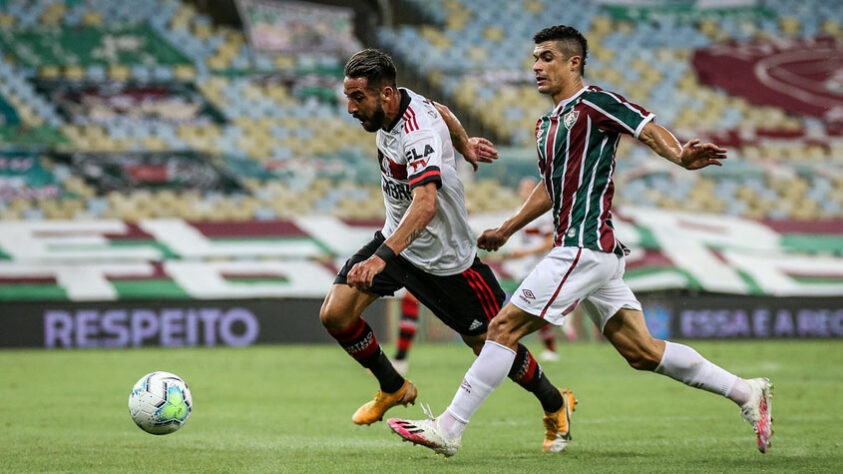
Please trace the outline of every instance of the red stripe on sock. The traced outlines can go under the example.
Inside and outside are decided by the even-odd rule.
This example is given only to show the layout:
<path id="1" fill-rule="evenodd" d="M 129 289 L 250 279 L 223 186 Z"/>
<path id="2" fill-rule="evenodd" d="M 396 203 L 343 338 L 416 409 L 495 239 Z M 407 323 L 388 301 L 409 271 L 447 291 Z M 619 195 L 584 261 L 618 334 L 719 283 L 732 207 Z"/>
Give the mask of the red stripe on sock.
<path id="1" fill-rule="evenodd" d="M 535 374 L 537 366 L 537 363 L 531 353 L 527 352 L 528 360 L 528 364 L 524 374 L 519 378 L 517 382 L 523 385 L 529 383 L 533 378 Z"/>
<path id="2" fill-rule="evenodd" d="M 341 343 L 349 342 L 359 338 L 366 326 L 365 320 L 361 316 L 357 321 L 352 323 L 346 328 L 342 330 L 333 332 L 329 331 L 330 334 Z"/>

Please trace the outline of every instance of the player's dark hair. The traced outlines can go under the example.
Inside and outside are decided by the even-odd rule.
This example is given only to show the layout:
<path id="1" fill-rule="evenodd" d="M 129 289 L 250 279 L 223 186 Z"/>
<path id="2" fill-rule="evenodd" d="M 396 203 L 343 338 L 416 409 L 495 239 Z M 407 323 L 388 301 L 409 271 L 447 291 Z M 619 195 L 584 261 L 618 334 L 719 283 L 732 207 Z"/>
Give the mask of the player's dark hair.
<path id="1" fill-rule="evenodd" d="M 569 58 L 573 56 L 581 56 L 580 74 L 584 76 L 584 73 L 588 51 L 587 40 L 578 30 L 570 26 L 562 25 L 556 25 L 545 28 L 535 34 L 533 38 L 535 44 L 539 44 L 548 41 L 556 41 L 561 51 Z"/>
<path id="2" fill-rule="evenodd" d="M 354 54 L 348 61 L 345 66 L 344 71 L 345 76 L 351 78 L 357 78 L 366 77 L 369 88 L 380 89 L 388 85 L 396 89 L 396 67 L 389 55 L 377 49 L 365 49 Z"/>

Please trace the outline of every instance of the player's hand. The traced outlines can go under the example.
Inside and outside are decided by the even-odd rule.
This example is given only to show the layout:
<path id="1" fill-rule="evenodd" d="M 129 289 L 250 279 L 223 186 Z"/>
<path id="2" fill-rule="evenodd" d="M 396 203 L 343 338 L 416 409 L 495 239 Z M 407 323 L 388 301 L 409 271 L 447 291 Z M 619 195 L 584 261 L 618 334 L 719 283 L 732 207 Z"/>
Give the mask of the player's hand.
<path id="1" fill-rule="evenodd" d="M 386 262 L 378 256 L 373 255 L 365 261 L 355 264 L 349 272 L 346 278 L 348 286 L 363 291 L 367 291 L 372 287 L 373 278 L 385 269 Z"/>
<path id="2" fill-rule="evenodd" d="M 490 251 L 495 251 L 505 244 L 509 237 L 498 229 L 487 229 L 477 238 L 477 244 L 479 248 Z"/>
<path id="3" fill-rule="evenodd" d="M 700 145 L 700 139 L 695 139 L 686 143 L 682 148 L 680 159 L 680 163 L 685 169 L 692 170 L 700 169 L 711 165 L 722 166 L 721 160 L 727 159 L 727 149 L 708 143 Z"/>
<path id="4" fill-rule="evenodd" d="M 465 160 L 471 164 L 475 172 L 479 169 L 479 163 L 491 163 L 498 158 L 498 152 L 491 141 L 481 137 L 473 137 L 468 139 L 468 147 L 464 156 Z"/>

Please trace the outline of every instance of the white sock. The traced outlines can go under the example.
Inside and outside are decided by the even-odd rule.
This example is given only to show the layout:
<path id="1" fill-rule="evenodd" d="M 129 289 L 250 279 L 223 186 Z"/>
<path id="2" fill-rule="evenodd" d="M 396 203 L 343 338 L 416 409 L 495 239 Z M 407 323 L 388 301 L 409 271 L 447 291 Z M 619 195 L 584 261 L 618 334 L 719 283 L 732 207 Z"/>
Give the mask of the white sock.
<path id="1" fill-rule="evenodd" d="M 459 438 L 472 416 L 491 393 L 495 389 L 505 380 L 517 353 L 509 348 L 495 342 L 487 340 L 480 354 L 469 369 L 464 378 L 450 405 L 438 419 L 445 436 L 451 439 Z"/>
<path id="2" fill-rule="evenodd" d="M 437 419 L 444 436 L 449 439 L 456 439 L 460 438 L 467 425 L 467 423 L 456 418 L 446 409 Z"/>
<path id="3" fill-rule="evenodd" d="M 746 384 L 740 378 L 707 360 L 692 348 L 681 344 L 665 341 L 665 350 L 661 361 L 655 371 L 696 388 L 700 388 L 710 392 L 717 393 L 731 399 L 739 404 L 743 403 L 735 398 L 742 399 L 744 392 L 748 394 L 749 387 L 744 391 L 743 388 Z M 738 388 L 736 393 L 734 387 Z"/>

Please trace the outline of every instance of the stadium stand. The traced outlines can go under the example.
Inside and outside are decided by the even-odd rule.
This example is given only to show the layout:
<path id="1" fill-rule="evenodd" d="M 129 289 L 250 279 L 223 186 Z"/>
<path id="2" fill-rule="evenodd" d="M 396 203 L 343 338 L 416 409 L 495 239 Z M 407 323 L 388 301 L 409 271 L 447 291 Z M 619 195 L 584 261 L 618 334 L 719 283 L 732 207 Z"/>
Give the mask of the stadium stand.
<path id="1" fill-rule="evenodd" d="M 315 54 L 306 51 L 262 52 L 253 47 L 245 30 L 217 23 L 191 3 L 178 0 L 143 1 L 130 10 L 120 0 L 65 1 L 42 0 L 30 2 L 0 2 L 0 112 L 3 116 L 0 219 L 184 217 L 190 219 L 268 220 L 315 212 L 362 219 L 381 217 L 382 207 L 377 179 L 370 167 L 371 138 L 345 113 L 341 90 L 343 53 Z M 691 175 L 681 174 L 628 140 L 620 147 L 616 178 L 625 190 L 616 197 L 618 204 L 724 213 L 757 219 L 815 219 L 839 217 L 843 203 L 842 127 L 837 122 L 772 105 L 759 105 L 708 80 L 701 52 L 733 41 L 806 40 L 820 36 L 843 39 L 843 4 L 818 1 L 764 0 L 751 11 L 685 20 L 680 14 L 662 15 L 593 2 L 520 0 L 493 4 L 479 0 L 403 0 L 395 4 L 421 13 L 425 22 L 382 27 L 377 33 L 378 46 L 391 52 L 409 69 L 404 74 L 421 76 L 432 85 L 434 98 L 456 106 L 493 133 L 506 158 L 466 183 L 473 212 L 511 209 L 517 201 L 513 186 L 521 176 L 535 173 L 532 131 L 536 120 L 549 106 L 531 85 L 531 34 L 559 18 L 587 32 L 591 51 L 585 77 L 654 109 L 660 122 L 678 131 L 682 140 L 702 135 L 732 148 L 728 167 Z M 110 189 L 97 177 L 77 169 L 90 152 L 106 155 L 137 154 L 138 165 L 108 168 L 132 186 Z M 165 164 L 190 162 L 192 172 L 237 184 L 221 188 L 181 177 Z M 8 171 L 11 163 L 26 164 L 26 170 Z M 630 14 L 651 16 L 632 22 Z"/>
<path id="2" fill-rule="evenodd" d="M 586 32 L 591 50 L 585 76 L 596 84 L 618 91 L 642 105 L 652 104 L 660 122 L 678 130 L 682 138 L 709 137 L 732 148 L 728 167 L 698 175 L 682 186 L 676 186 L 669 166 L 654 159 L 649 152 L 625 142 L 619 153 L 617 180 L 626 182 L 627 191 L 618 196 L 618 203 L 726 213 L 748 217 L 814 219 L 840 216 L 841 168 L 839 130 L 831 130 L 815 118 L 790 113 L 779 107 L 754 105 L 744 98 L 701 83 L 692 63 L 694 51 L 731 41 L 812 38 L 820 34 L 843 38 L 838 18 L 843 17 L 843 4 L 832 2 L 766 1 L 751 11 L 707 18 L 685 21 L 677 14 L 657 15 L 633 23 L 628 15 L 633 8 L 601 6 L 596 2 L 540 2 L 531 0 L 502 2 L 493 8 L 479 0 L 405 1 L 424 12 L 428 25 L 401 25 L 378 32 L 381 46 L 390 49 L 443 90 L 445 99 L 466 108 L 509 145 L 532 147 L 535 119 L 547 111 L 547 102 L 534 91 L 530 70 L 531 34 L 561 19 Z"/>

